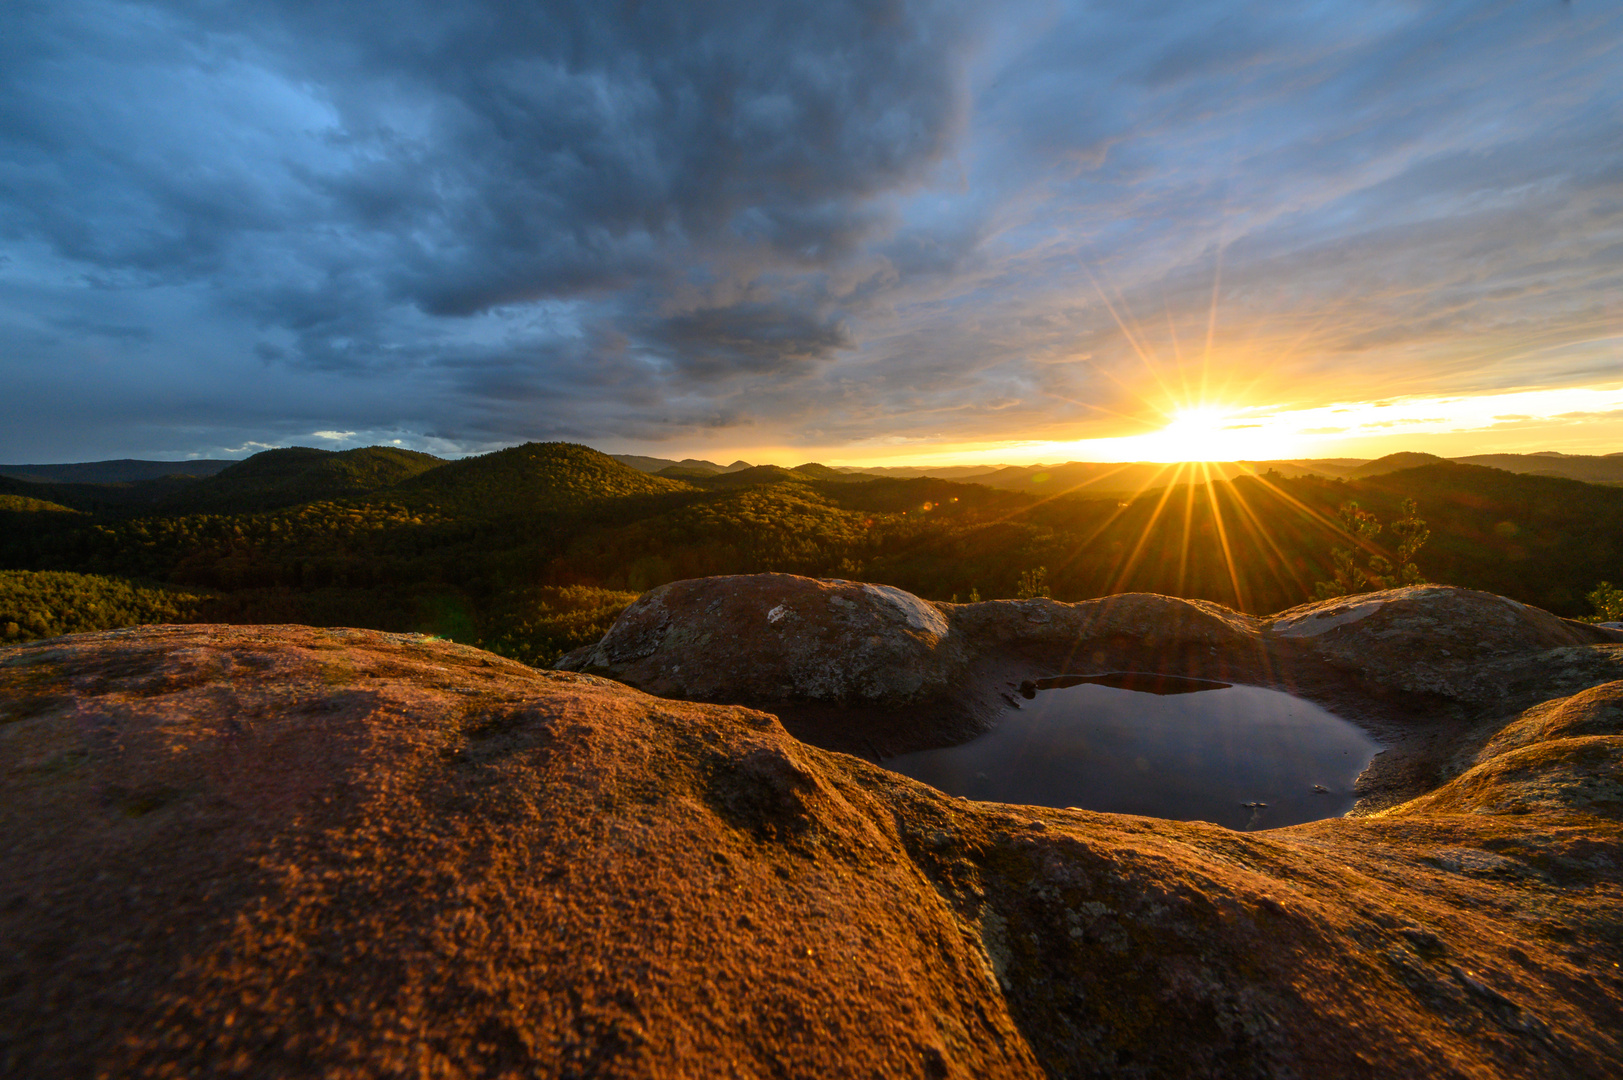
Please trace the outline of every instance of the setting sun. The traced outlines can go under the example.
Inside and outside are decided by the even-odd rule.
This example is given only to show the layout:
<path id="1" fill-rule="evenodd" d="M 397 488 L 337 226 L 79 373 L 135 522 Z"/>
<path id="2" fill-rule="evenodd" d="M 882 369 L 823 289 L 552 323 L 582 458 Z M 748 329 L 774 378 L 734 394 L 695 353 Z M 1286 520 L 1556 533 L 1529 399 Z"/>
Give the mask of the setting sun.
<path id="1" fill-rule="evenodd" d="M 1173 462 L 1189 462 L 1231 459 L 1238 456 L 1230 451 L 1230 445 L 1235 441 L 1230 418 L 1221 410 L 1211 407 L 1195 407 L 1175 411 L 1169 423 L 1159 431 L 1143 438 L 1146 449 L 1145 460 Z"/>

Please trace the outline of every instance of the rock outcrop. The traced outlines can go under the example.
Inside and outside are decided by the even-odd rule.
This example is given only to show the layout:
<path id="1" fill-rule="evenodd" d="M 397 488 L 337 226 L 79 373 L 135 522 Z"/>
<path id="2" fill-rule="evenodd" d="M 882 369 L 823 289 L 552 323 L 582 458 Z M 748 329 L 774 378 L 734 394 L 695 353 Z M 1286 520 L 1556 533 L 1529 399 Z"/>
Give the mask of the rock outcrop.
<path id="1" fill-rule="evenodd" d="M 967 802 L 791 736 L 770 713 L 663 699 L 591 675 L 536 671 L 472 649 L 407 635 L 285 627 L 185 627 L 84 634 L 0 651 L 0 1074 L 23 1077 L 328 1076 L 1465 1077 L 1613 1077 L 1623 1070 L 1623 824 L 1614 788 L 1583 786 L 1584 769 L 1615 785 L 1623 682 L 1602 680 L 1466 725 L 1449 745 L 1457 777 L 1384 815 L 1245 834 L 1196 823 Z M 1155 629 L 1155 600 L 946 609 L 908 621 L 908 604 L 829 585 L 796 597 L 851 598 L 850 627 L 870 629 L 919 665 L 892 683 L 879 672 L 826 675 L 808 646 L 809 686 L 838 695 L 934 693 L 928 662 L 978 623 L 1065 644 L 1083 616 L 1113 634 Z M 1284 640 L 1311 608 L 1267 624 L 1194 604 L 1172 643 Z M 1560 670 L 1611 670 L 1619 649 L 1554 626 L 1531 655 L 1588 654 Z M 611 663 L 642 663 L 678 646 L 679 605 L 666 623 Z M 1349 634 L 1394 632 L 1377 610 L 1306 640 L 1346 650 Z M 661 622 L 644 604 L 618 642 Z M 1487 664 L 1525 662 L 1510 640 Z"/>
<path id="2" fill-rule="evenodd" d="M 559 669 L 602 673 L 657 694 L 727 702 L 818 702 L 891 708 L 943 701 L 973 711 L 981 673 L 1010 666 L 1053 674 L 1061 670 L 1118 668 L 1314 684 L 1329 670 L 1371 693 L 1405 694 L 1405 712 L 1413 712 L 1415 693 L 1466 702 L 1503 688 L 1482 685 L 1483 667 L 1565 648 L 1623 642 L 1623 633 L 1565 620 L 1500 596 L 1447 586 L 1415 586 L 1309 604 L 1262 619 L 1213 604 L 1149 594 L 1121 594 L 1069 605 L 1044 598 L 959 605 L 931 603 L 890 587 L 774 574 L 682 580 L 645 593 L 598 642 L 560 660 Z"/>
<path id="3" fill-rule="evenodd" d="M 646 594 L 626 612 L 600 643 L 563 657 L 558 668 L 600 674 L 660 695 L 773 710 L 797 738 L 878 760 L 904 751 L 957 743 L 987 729 L 1011 706 L 1021 681 L 1065 673 L 1147 671 L 1270 686 L 1310 698 L 1367 727 L 1392 748 L 1364 784 L 1364 811 L 1390 805 L 1436 786 L 1465 731 L 1555 695 L 1623 676 L 1623 633 L 1565 620 L 1497 595 L 1444 586 L 1417 586 L 1309 604 L 1266 618 L 1249 617 L 1213 603 L 1128 593 L 1073 604 L 1043 598 L 958 605 L 929 603 L 895 589 L 769 573 L 674 582 Z"/>
<path id="4" fill-rule="evenodd" d="M 944 648 L 951 627 L 941 608 L 894 587 L 771 574 L 683 580 L 650 590 L 631 605 L 598 644 L 577 651 L 563 667 L 610 671 L 654 694 L 712 700 L 804 700 L 846 705 L 906 706 L 927 702 L 947 694 L 950 674 L 963 663 L 963 655 Z"/>

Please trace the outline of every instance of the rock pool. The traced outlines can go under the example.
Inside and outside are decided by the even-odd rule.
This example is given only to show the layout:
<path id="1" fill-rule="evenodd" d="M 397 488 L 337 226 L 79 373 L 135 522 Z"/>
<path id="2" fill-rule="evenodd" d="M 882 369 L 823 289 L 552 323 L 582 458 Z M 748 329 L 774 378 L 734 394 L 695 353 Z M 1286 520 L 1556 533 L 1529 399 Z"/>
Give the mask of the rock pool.
<path id="1" fill-rule="evenodd" d="M 1342 815 L 1354 805 L 1353 783 L 1380 747 L 1358 727 L 1303 699 L 1272 689 L 1150 674 L 1118 673 L 1047 678 L 1021 686 L 1023 701 L 991 731 L 969 743 L 897 756 L 884 761 L 885 766 L 950 793 L 977 800 L 1064 807 L 1211 822 L 1235 829 L 1271 828 Z"/>

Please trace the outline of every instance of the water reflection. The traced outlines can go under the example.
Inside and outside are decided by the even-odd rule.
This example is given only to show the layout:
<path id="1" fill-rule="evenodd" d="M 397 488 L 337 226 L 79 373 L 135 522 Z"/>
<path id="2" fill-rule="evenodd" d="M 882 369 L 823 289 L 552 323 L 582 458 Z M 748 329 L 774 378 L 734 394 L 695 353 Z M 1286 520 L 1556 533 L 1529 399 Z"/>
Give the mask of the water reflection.
<path id="1" fill-rule="evenodd" d="M 1066 807 L 1213 822 L 1235 829 L 1270 828 L 1344 814 L 1356 801 L 1351 786 L 1379 747 L 1363 731 L 1310 702 L 1265 688 L 1150 674 L 1070 675 L 1028 682 L 1020 688 L 1031 703 L 1007 715 L 997 728 L 968 744 L 904 755 L 885 761 L 886 766 L 953 794 L 980 800 Z"/>
<path id="2" fill-rule="evenodd" d="M 1021 695 L 1029 700 L 1034 698 L 1038 690 L 1061 689 L 1084 684 L 1093 684 L 1160 695 L 1180 694 L 1231 688 L 1230 683 L 1179 676 L 1137 672 L 1110 672 L 1096 675 L 1065 675 L 1024 682 L 1020 687 Z"/>

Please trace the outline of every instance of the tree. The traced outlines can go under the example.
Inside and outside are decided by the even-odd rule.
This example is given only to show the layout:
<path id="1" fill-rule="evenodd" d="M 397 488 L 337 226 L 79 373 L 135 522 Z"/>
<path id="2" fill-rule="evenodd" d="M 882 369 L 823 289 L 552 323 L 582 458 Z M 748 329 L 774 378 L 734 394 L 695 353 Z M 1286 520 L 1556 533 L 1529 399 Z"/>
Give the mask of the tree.
<path id="1" fill-rule="evenodd" d="M 1623 589 L 1608 581 L 1602 581 L 1586 597 L 1596 612 L 1593 622 L 1607 622 L 1623 620 Z"/>
<path id="2" fill-rule="evenodd" d="M 1049 595 L 1049 587 L 1046 580 L 1046 566 L 1040 566 L 1033 569 L 1021 572 L 1017 585 L 1017 598 L 1022 600 Z"/>
<path id="3" fill-rule="evenodd" d="M 1412 498 L 1405 498 L 1400 507 L 1403 516 L 1392 524 L 1391 531 L 1398 539 L 1396 563 L 1376 551 L 1374 541 L 1383 528 L 1374 514 L 1361 508 L 1357 502 L 1350 500 L 1343 503 L 1338 511 L 1345 533 L 1351 542 L 1350 546 L 1332 548 L 1332 579 L 1315 583 L 1316 598 L 1323 599 L 1408 585 L 1426 583 L 1414 559 L 1431 533 L 1425 521 L 1418 516 L 1418 506 Z"/>
<path id="4" fill-rule="evenodd" d="M 1403 517 L 1392 523 L 1391 531 L 1399 540 L 1395 575 L 1390 580 L 1390 586 L 1422 584 L 1426 582 L 1414 560 L 1417 553 L 1430 537 L 1430 530 L 1426 522 L 1418 516 L 1418 506 L 1414 499 L 1405 497 L 1400 507 Z"/>

